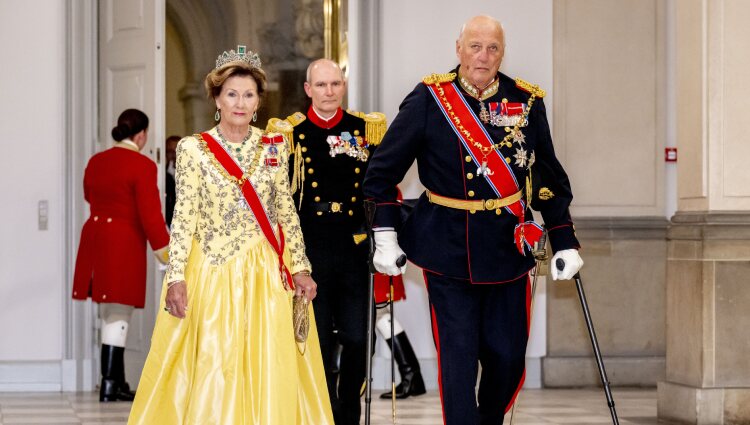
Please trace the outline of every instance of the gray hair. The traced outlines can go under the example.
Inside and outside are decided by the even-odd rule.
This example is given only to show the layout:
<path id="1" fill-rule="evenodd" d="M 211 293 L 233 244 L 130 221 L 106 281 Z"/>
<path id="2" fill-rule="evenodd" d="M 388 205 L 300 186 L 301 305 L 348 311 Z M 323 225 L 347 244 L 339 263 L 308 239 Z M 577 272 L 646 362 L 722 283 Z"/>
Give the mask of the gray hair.
<path id="1" fill-rule="evenodd" d="M 495 18 L 488 15 L 479 15 L 468 20 L 470 21 L 479 17 L 487 18 L 498 26 L 503 34 L 505 33 L 504 27 L 500 21 Z M 468 21 L 462 25 L 460 29 L 457 41 L 461 41 L 468 22 Z M 505 47 L 505 37 L 503 37 L 503 44 Z"/>

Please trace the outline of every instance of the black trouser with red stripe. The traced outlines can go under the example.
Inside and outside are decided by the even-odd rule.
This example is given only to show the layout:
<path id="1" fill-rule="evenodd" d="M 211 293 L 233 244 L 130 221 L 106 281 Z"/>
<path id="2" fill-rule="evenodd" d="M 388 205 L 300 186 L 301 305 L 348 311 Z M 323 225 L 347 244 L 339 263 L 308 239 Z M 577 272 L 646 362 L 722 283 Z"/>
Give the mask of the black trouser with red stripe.
<path id="1" fill-rule="evenodd" d="M 468 281 L 425 272 L 425 280 L 429 296 L 434 339 L 438 355 L 440 391 L 445 425 L 502 425 L 504 414 L 510 407 L 522 383 L 525 372 L 525 355 L 528 336 L 528 306 L 530 302 L 530 289 L 527 276 L 503 284 L 472 284 Z M 481 364 L 478 393 L 475 393 L 478 369 Z"/>

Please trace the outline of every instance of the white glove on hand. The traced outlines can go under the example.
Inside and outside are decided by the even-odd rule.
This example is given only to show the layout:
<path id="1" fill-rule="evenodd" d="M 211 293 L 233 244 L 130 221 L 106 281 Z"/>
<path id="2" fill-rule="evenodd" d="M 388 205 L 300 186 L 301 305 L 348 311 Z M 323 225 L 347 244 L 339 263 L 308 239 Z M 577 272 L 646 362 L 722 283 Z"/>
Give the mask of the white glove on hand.
<path id="1" fill-rule="evenodd" d="M 552 258 L 550 266 L 551 266 L 551 275 L 554 280 L 569 280 L 580 270 L 584 263 L 579 254 L 577 249 L 565 249 L 557 252 Z M 558 259 L 562 259 L 565 264 L 563 270 L 558 270 L 557 265 Z"/>
<path id="2" fill-rule="evenodd" d="M 374 266 L 377 271 L 392 276 L 400 275 L 404 273 L 406 269 L 406 265 L 399 267 L 395 264 L 398 259 L 405 254 L 398 244 L 397 235 L 396 231 L 377 231 L 372 233 L 374 233 L 375 251 L 373 259 Z"/>

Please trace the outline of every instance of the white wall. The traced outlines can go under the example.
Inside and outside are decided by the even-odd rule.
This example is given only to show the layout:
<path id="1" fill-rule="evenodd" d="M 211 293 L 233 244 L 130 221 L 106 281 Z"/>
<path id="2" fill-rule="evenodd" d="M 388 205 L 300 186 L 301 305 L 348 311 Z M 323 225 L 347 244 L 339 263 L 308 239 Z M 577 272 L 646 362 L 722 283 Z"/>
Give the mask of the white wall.
<path id="1" fill-rule="evenodd" d="M 462 24 L 471 17 L 482 14 L 493 16 L 503 23 L 506 34 L 506 54 L 501 71 L 512 77 L 519 77 L 539 85 L 549 91 L 544 103 L 552 106 L 552 0 L 529 0 L 521 2 L 510 0 L 466 0 L 459 3 L 446 0 L 381 0 L 376 32 L 377 64 L 368 63 L 368 54 L 357 51 L 350 55 L 352 68 L 363 66 L 377 66 L 374 83 L 377 87 L 374 108 L 385 113 L 390 122 L 396 115 L 401 101 L 426 74 L 446 72 L 456 66 L 455 42 Z M 422 366 L 428 386 L 436 388 L 436 356 L 430 328 L 427 296 L 420 270 L 411 264 L 406 275 L 407 300 L 396 304 L 396 317 L 408 333 Z M 540 386 L 538 358 L 545 354 L 546 341 L 545 326 L 545 292 L 543 284 L 537 292 L 528 358 L 527 385 Z M 358 46 L 373 35 L 357 32 L 357 19 L 367 19 L 365 15 L 370 8 L 361 1 L 350 0 L 350 38 L 352 46 Z M 386 359 L 390 356 L 385 344 L 379 344 L 376 354 L 374 378 L 374 386 L 380 386 L 390 379 Z M 357 72 L 354 68 L 349 82 L 351 107 L 355 109 L 370 104 L 370 100 L 363 98 L 363 81 L 356 81 Z M 418 197 L 424 188 L 419 184 L 414 166 L 401 185 L 405 198 Z"/>
<path id="2" fill-rule="evenodd" d="M 63 145 L 65 134 L 65 75 L 66 67 L 65 0 L 60 0 L 0 1 L 0 56 L 4 58 L 4 65 L 0 69 L 0 129 L 3 135 L 3 153 L 0 157 L 0 197 L 4 205 L 0 211 L 0 391 L 16 388 L 25 378 L 18 374 L 18 362 L 54 362 L 36 365 L 36 370 L 46 376 L 47 384 L 36 388 L 51 388 L 60 383 L 59 371 L 53 363 L 62 360 L 63 310 L 64 301 L 63 250 Z M 48 200 L 48 230 L 38 230 L 38 205 L 41 200 Z"/>

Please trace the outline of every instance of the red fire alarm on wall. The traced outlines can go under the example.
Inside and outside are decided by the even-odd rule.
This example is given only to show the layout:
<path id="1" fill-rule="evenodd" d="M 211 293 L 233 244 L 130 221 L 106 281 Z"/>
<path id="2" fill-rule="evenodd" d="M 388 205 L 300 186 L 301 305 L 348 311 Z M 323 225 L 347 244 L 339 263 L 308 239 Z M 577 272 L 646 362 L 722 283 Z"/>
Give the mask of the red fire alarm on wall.
<path id="1" fill-rule="evenodd" d="M 665 150 L 665 162 L 677 162 L 677 148 L 675 147 L 666 147 Z"/>

